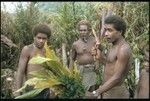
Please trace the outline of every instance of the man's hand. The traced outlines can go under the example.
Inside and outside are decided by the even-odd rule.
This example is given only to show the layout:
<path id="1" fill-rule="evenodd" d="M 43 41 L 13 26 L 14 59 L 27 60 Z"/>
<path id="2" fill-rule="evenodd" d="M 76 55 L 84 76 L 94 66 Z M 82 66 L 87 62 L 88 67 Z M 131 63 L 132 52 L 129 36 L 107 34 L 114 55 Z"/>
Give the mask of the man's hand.
<path id="1" fill-rule="evenodd" d="M 98 99 L 101 95 L 100 89 L 98 89 L 92 92 L 93 96 L 97 97 Z M 100 88 L 100 87 L 99 86 L 99 88 Z"/>
<path id="2" fill-rule="evenodd" d="M 91 49 L 91 54 L 95 57 L 93 58 L 99 60 L 100 58 L 100 56 L 101 52 L 98 48 L 94 47 Z"/>
<path id="3" fill-rule="evenodd" d="M 94 96 L 93 95 L 91 92 L 87 91 L 86 90 L 85 97 L 91 99 L 98 98 Z"/>

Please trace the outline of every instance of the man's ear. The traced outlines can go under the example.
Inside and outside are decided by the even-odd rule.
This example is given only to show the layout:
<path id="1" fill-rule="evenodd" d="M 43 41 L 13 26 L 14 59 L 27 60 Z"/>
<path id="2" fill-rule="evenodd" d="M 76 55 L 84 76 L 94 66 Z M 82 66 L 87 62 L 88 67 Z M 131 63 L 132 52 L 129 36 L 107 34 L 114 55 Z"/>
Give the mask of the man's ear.
<path id="1" fill-rule="evenodd" d="M 122 31 L 119 31 L 119 34 L 122 35 Z"/>

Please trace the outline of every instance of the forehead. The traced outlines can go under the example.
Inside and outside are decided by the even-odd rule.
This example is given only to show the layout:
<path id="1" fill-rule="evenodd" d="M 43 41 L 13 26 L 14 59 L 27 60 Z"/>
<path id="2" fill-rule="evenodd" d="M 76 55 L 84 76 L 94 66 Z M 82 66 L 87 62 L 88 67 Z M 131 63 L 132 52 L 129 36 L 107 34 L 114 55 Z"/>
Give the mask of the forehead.
<path id="1" fill-rule="evenodd" d="M 78 28 L 83 29 L 87 29 L 89 27 L 86 25 L 80 25 L 80 27 Z"/>
<path id="2" fill-rule="evenodd" d="M 47 35 L 43 33 L 39 33 L 35 36 L 38 37 L 47 37 Z"/>
<path id="3" fill-rule="evenodd" d="M 104 24 L 104 28 L 107 29 L 114 29 L 114 25 L 112 24 Z"/>

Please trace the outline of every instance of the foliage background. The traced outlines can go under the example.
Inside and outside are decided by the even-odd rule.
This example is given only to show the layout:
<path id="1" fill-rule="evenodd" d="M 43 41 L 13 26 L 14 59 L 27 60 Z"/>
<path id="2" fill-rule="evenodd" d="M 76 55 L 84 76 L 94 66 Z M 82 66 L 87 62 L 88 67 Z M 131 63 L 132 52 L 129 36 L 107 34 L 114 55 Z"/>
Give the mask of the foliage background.
<path id="1" fill-rule="evenodd" d="M 4 43 L 1 42 L 1 79 L 2 85 L 1 87 L 2 91 L 1 98 L 14 98 L 12 93 L 15 89 L 15 73 L 16 71 L 20 53 L 23 46 L 32 43 L 33 40 L 32 29 L 35 24 L 46 22 L 52 30 L 52 36 L 48 42 L 52 45 L 50 46 L 56 50 L 62 47 L 62 43 L 66 43 L 66 50 L 68 54 L 71 48 L 72 43 L 78 38 L 79 34 L 76 28 L 77 23 L 82 19 L 86 19 L 90 21 L 92 25 L 98 34 L 99 30 L 99 23 L 101 22 L 102 10 L 103 8 L 108 9 L 113 5 L 113 14 L 123 17 L 127 24 L 127 30 L 125 36 L 126 39 L 130 45 L 132 49 L 133 55 L 133 59 L 132 68 L 130 72 L 129 79 L 127 79 L 127 83 L 130 90 L 130 97 L 132 98 L 134 95 L 136 85 L 135 78 L 135 64 L 134 60 L 138 58 L 140 65 L 140 69 L 143 68 L 142 59 L 143 61 L 143 50 L 145 47 L 149 47 L 149 3 L 147 2 L 29 2 L 25 9 L 20 2 L 16 8 L 15 13 L 9 13 L 1 9 L 1 34 L 5 35 L 15 43 L 19 48 L 11 48 Z M 110 46 L 106 41 L 102 44 L 105 46 Z M 12 81 L 5 80 L 9 77 L 12 77 Z M 57 54 L 62 54 L 61 52 Z M 5 85 L 11 86 L 9 87 Z M 61 55 L 60 56 L 61 59 Z"/>

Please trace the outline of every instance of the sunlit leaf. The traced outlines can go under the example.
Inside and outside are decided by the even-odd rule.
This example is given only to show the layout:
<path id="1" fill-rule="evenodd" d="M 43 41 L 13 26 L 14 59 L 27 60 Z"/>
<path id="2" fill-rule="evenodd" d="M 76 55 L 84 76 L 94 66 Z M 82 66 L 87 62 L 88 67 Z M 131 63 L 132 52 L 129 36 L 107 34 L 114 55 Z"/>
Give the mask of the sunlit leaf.
<path id="1" fill-rule="evenodd" d="M 27 98 L 28 99 L 33 97 L 40 93 L 43 89 L 35 89 L 33 90 L 28 92 L 15 98 L 16 99 L 26 99 Z"/>
<path id="2" fill-rule="evenodd" d="M 46 51 L 46 58 L 54 59 L 55 60 L 59 60 L 59 59 L 55 54 L 55 52 L 48 47 L 47 42 L 45 42 L 44 47 Z"/>
<path id="3" fill-rule="evenodd" d="M 52 60 L 51 59 L 43 57 L 38 55 L 39 56 L 34 57 L 29 60 L 29 64 L 41 64 L 45 62 Z"/>
<path id="4" fill-rule="evenodd" d="M 42 80 L 41 82 L 37 82 L 34 88 L 49 88 L 54 86 L 57 85 L 61 84 L 62 83 L 55 79 L 49 79 L 47 80 Z"/>
<path id="5" fill-rule="evenodd" d="M 52 78 L 56 78 L 56 77 L 52 72 L 45 69 L 38 71 L 33 71 L 28 73 L 34 77 L 47 79 Z"/>

